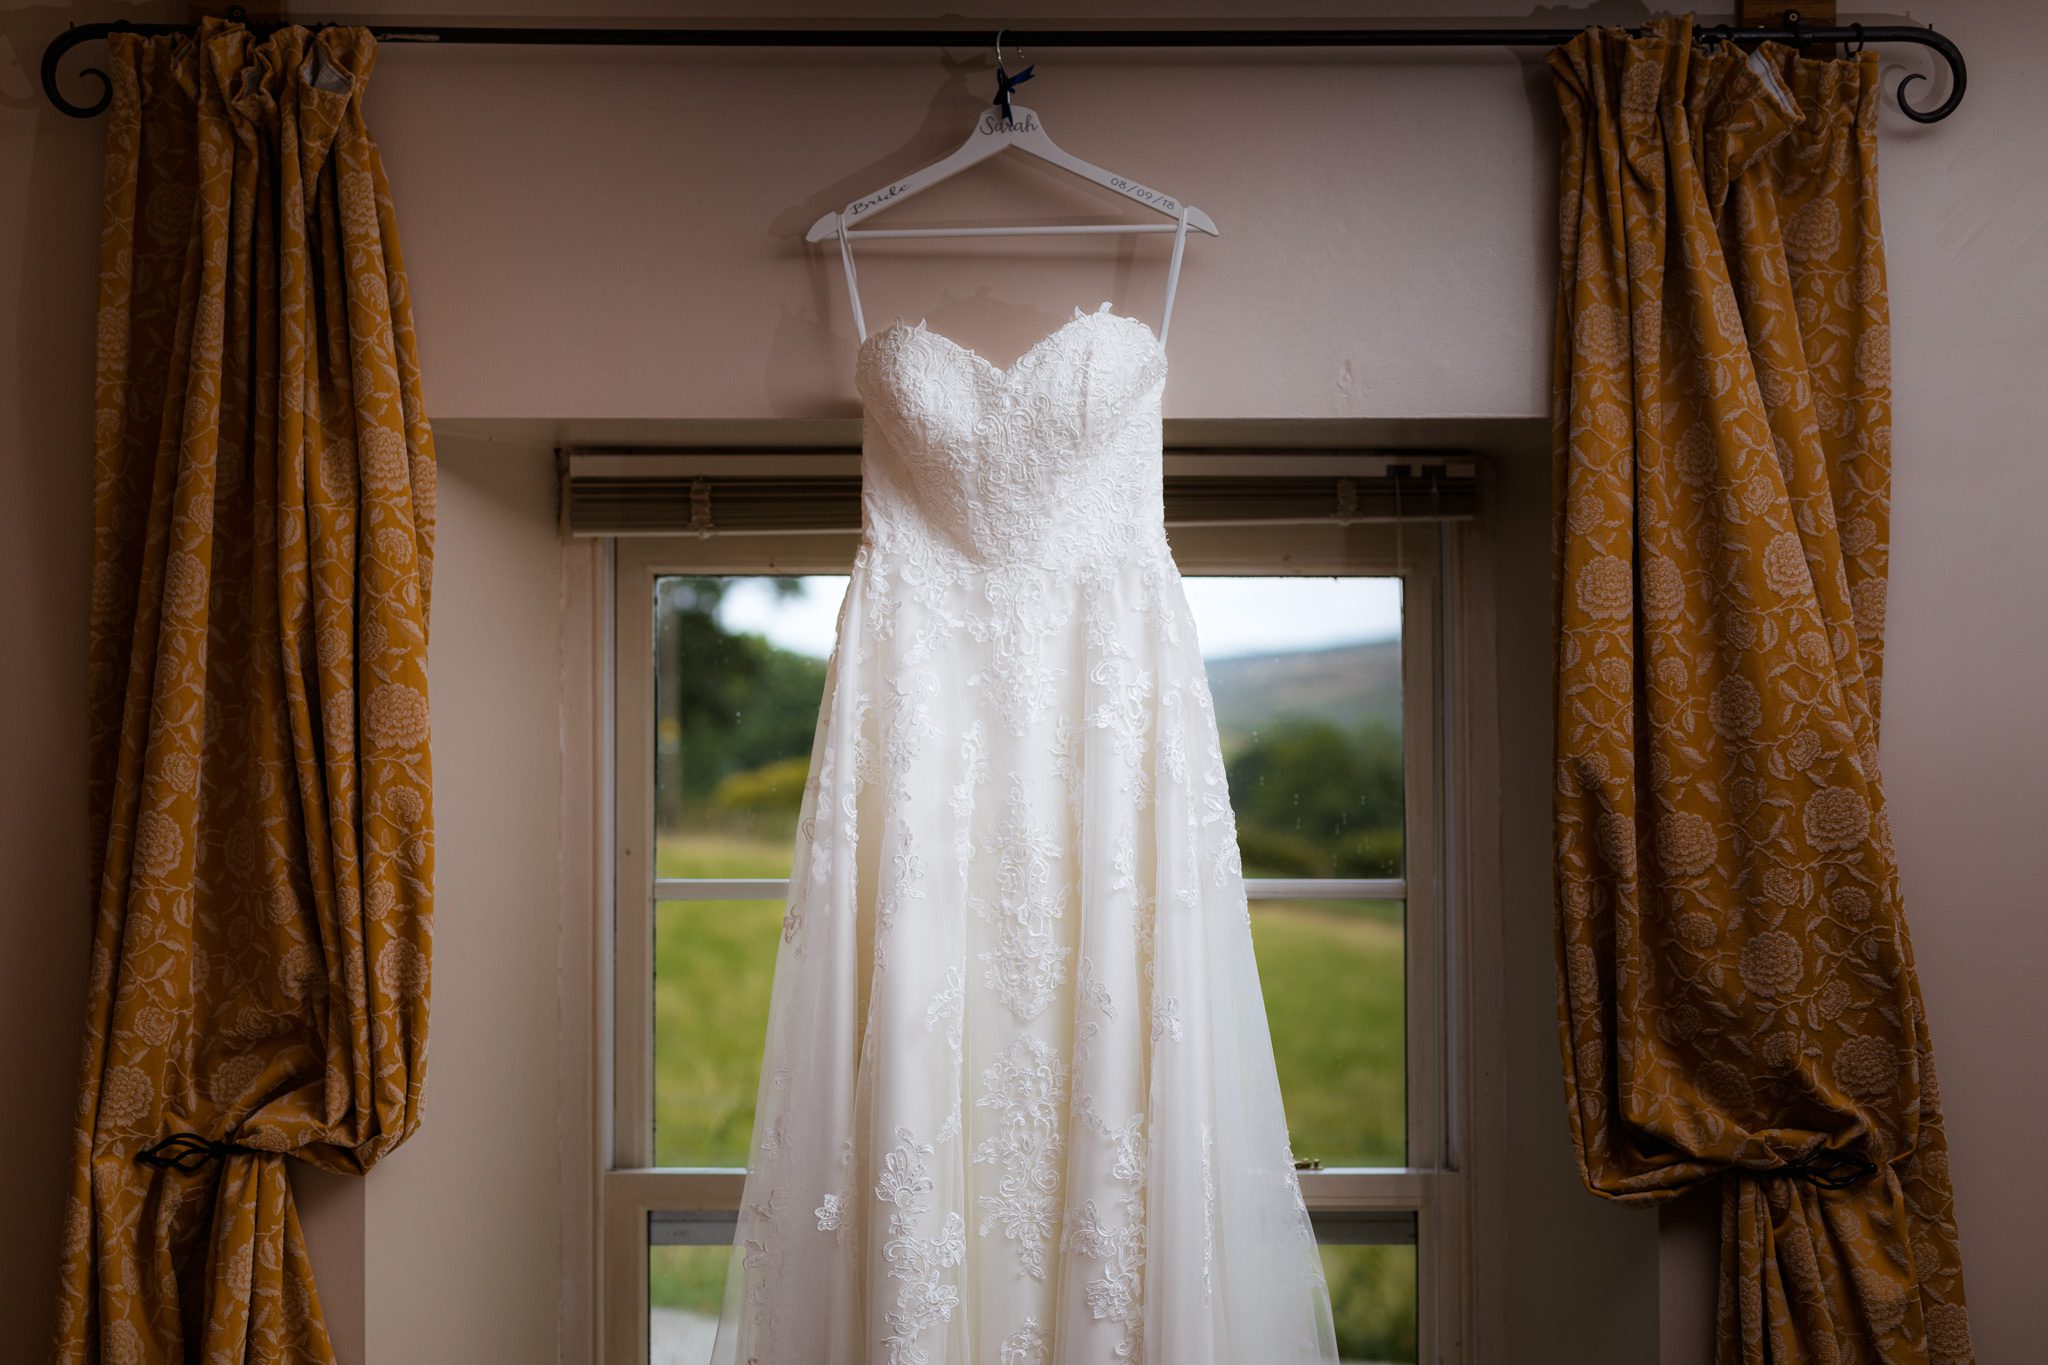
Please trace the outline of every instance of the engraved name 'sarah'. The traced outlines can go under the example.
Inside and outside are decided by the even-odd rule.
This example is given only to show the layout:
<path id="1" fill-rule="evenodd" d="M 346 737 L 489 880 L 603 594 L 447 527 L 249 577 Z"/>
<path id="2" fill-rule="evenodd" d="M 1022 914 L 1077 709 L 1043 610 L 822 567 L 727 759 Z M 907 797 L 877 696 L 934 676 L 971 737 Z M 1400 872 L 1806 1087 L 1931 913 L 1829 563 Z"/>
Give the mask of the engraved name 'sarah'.
<path id="1" fill-rule="evenodd" d="M 983 134 L 1029 132 L 1039 131 L 1039 125 L 1033 112 L 1022 110 L 1022 117 L 1006 119 L 996 110 L 989 110 L 980 120 L 978 131 Z"/>

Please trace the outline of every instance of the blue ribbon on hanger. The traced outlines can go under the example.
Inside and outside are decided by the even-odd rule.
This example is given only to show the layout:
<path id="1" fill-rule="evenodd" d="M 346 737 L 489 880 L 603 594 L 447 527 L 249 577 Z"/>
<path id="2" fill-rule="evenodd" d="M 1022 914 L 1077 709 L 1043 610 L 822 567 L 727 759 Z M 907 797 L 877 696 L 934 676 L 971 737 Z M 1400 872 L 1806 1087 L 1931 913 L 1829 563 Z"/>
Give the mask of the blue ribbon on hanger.
<path id="1" fill-rule="evenodd" d="M 1000 64 L 996 70 L 997 83 L 997 93 L 991 102 L 1000 106 L 1004 121 L 1009 122 L 1013 120 L 1011 94 L 1015 87 L 1032 78 L 1035 71 L 1035 64 L 1025 68 L 1012 78 Z"/>

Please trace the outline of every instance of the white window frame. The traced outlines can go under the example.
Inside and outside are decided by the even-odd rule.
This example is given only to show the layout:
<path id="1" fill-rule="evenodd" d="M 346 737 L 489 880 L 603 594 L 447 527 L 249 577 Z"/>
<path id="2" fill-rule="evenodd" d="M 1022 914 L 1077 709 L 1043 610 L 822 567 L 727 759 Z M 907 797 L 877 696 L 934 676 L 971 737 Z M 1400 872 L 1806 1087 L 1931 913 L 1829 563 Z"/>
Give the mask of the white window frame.
<path id="1" fill-rule="evenodd" d="M 1452 819 L 1473 820 L 1484 806 L 1459 790 L 1458 729 L 1474 707 L 1461 688 L 1491 669 L 1461 660 L 1483 637 L 1461 614 L 1461 524 L 1414 522 L 1268 526 L 1177 526 L 1169 532 L 1176 560 L 1187 575 L 1398 575 L 1404 579 L 1403 640 L 1404 869 L 1403 879 L 1246 880 L 1249 898 L 1401 899 L 1406 905 L 1407 1166 L 1302 1171 L 1303 1198 L 1320 1222 L 1413 1221 L 1417 1246 L 1418 1361 L 1456 1365 L 1475 1359 L 1477 1237 L 1473 1210 L 1470 1094 L 1473 1001 L 1465 968 L 1469 930 Z M 606 540 L 579 579 L 592 609 L 592 732 L 608 751 L 590 768 L 590 794 L 596 801 L 596 941 L 591 944 L 593 1121 L 588 1142 L 568 1144 L 586 1159 L 595 1235 L 578 1239 L 592 1257 L 590 1337 L 602 1365 L 645 1365 L 649 1351 L 648 1255 L 650 1214 L 701 1215 L 713 1227 L 737 1215 L 744 1171 L 653 1166 L 653 935 L 657 902 L 693 898 L 778 900 L 783 880 L 660 882 L 654 877 L 653 588 L 667 574 L 846 574 L 857 532 L 630 536 Z M 1212 473 L 1219 456 L 1169 456 L 1166 468 L 1192 458 Z M 1241 472 L 1258 473 L 1261 457 L 1247 456 Z M 1345 474 L 1335 457 L 1318 465 Z"/>

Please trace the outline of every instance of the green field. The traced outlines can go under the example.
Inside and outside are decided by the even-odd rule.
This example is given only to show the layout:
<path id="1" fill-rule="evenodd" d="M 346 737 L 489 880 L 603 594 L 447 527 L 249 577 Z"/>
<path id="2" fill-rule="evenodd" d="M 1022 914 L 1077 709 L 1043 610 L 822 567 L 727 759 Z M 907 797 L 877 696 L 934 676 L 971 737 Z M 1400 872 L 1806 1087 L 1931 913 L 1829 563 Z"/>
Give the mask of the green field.
<path id="1" fill-rule="evenodd" d="M 1403 945 L 1399 905 L 1373 902 L 1256 902 L 1253 912 L 1254 939 L 1296 1155 L 1332 1166 L 1404 1163 Z M 779 902 L 676 902 L 658 907 L 656 950 L 656 1154 L 667 1165 L 743 1165 L 747 1152 L 782 907 Z M 1415 1357 L 1414 1248 L 1345 1245 L 1324 1252 L 1344 1357 L 1357 1360 L 1412 1361 Z M 656 860 L 662 877 L 788 875 L 791 841 L 663 836 Z M 716 1314 L 725 1268 L 722 1248 L 657 1247 L 649 1264 L 653 1303 Z"/>

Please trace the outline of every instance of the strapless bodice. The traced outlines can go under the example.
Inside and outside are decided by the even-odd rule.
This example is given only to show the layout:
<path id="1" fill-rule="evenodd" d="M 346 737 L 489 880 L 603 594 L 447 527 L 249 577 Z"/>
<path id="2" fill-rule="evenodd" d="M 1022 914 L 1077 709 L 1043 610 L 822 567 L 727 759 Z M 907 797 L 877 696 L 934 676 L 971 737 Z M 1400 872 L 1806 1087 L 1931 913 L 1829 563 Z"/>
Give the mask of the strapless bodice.
<path id="1" fill-rule="evenodd" d="M 1081 571 L 1165 548 L 1161 498 L 1161 404 L 1167 361 L 1153 331 L 1140 320 L 1109 312 L 1106 302 L 1098 312 L 1076 314 L 1004 369 L 922 324 L 896 323 L 869 336 L 859 348 L 855 382 L 864 404 L 863 539 L 878 551 L 902 549 L 990 567 L 1016 562 Z"/>

